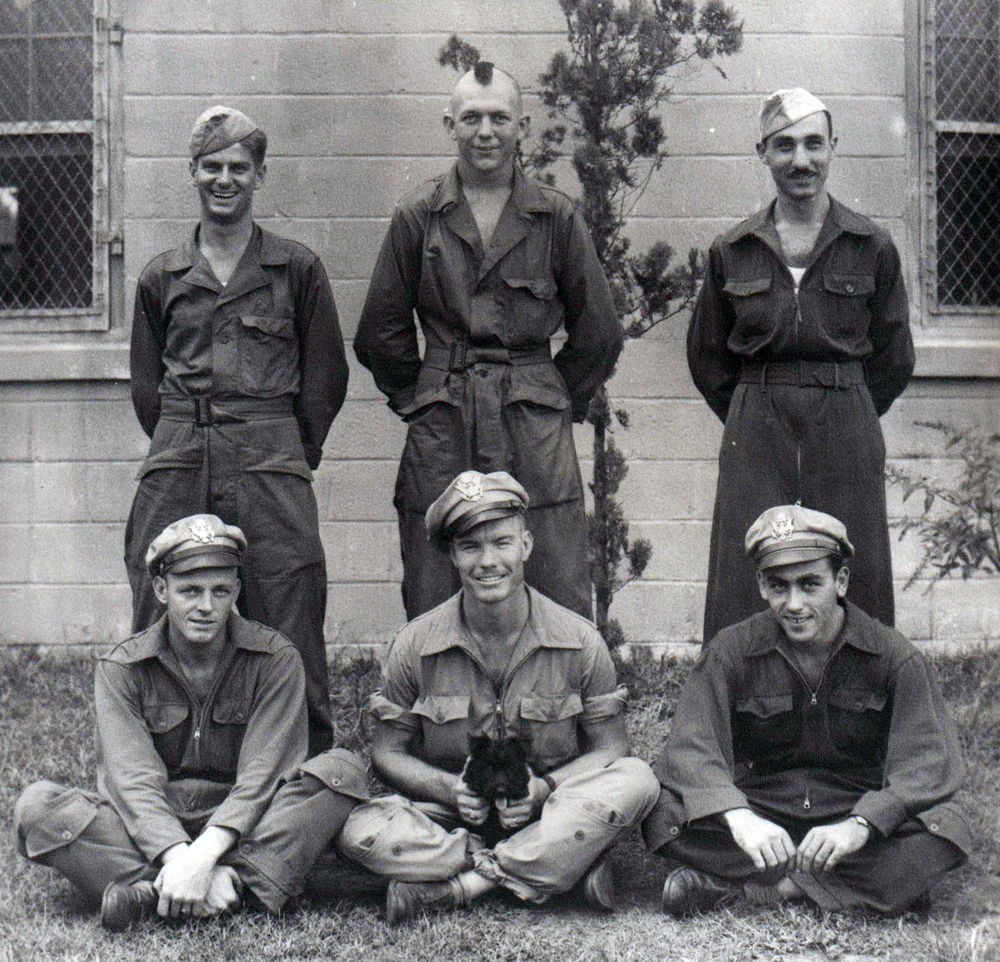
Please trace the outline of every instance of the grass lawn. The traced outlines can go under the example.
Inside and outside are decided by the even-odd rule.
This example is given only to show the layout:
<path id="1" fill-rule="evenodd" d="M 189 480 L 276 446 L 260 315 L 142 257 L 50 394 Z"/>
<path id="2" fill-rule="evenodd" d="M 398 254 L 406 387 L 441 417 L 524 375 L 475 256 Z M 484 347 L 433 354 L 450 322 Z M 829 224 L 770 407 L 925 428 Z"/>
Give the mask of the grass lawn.
<path id="1" fill-rule="evenodd" d="M 930 914 L 878 921 L 820 914 L 789 905 L 765 910 L 738 907 L 686 922 L 673 921 L 659 910 L 659 895 L 668 867 L 664 860 L 647 856 L 636 833 L 614 851 L 613 864 L 627 904 L 613 916 L 599 916 L 569 897 L 540 908 L 525 908 L 498 895 L 469 910 L 397 928 L 385 925 L 381 894 L 329 873 L 318 879 L 298 910 L 279 919 L 252 914 L 179 926 L 152 923 L 120 936 L 105 935 L 94 912 L 54 872 L 30 865 L 16 854 L 11 833 L 12 804 L 22 788 L 39 778 L 94 787 L 92 661 L 53 662 L 13 648 L 0 651 L 0 962 L 68 960 L 165 962 L 287 960 L 487 960 L 499 962 L 690 960 L 694 962 L 745 960 L 895 959 L 904 962 L 1000 962 L 1000 847 L 996 839 L 1000 801 L 1000 653 L 969 655 L 937 662 L 946 697 L 958 721 L 971 773 L 962 798 L 982 842 L 968 863 L 937 886 Z M 684 665 L 643 663 L 622 668 L 634 700 L 628 720 L 634 753 L 653 761 L 667 733 L 677 692 L 686 671 Z M 332 694 L 340 743 L 364 753 L 366 747 L 362 710 L 378 672 L 373 662 L 334 667 Z"/>

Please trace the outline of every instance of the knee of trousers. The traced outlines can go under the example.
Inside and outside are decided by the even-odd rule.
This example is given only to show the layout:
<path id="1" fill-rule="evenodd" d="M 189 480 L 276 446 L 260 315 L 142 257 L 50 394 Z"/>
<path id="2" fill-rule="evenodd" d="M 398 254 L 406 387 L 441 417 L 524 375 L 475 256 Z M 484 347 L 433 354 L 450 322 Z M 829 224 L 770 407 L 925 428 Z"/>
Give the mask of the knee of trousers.
<path id="1" fill-rule="evenodd" d="M 336 842 L 338 853 L 357 862 L 369 870 L 384 877 L 406 881 L 430 881 L 450 879 L 471 865 L 468 853 L 469 832 L 462 827 L 449 832 L 432 820 L 403 796 L 395 795 L 373 799 L 355 808 L 347 819 Z"/>
<path id="2" fill-rule="evenodd" d="M 569 796 L 593 798 L 615 811 L 620 824 L 631 825 L 645 818 L 658 801 L 660 793 L 659 781 L 648 764 L 635 757 L 621 757 L 604 768 L 567 779 L 556 789 L 561 797 Z"/>
<path id="3" fill-rule="evenodd" d="M 42 780 L 29 785 L 19 796 L 14 805 L 13 818 L 15 832 L 20 839 L 31 828 L 41 821 L 52 811 L 54 800 L 65 791 L 64 787 L 47 780 Z"/>
<path id="4" fill-rule="evenodd" d="M 14 825 L 16 841 L 21 854 L 30 859 L 40 858 L 50 852 L 66 847 L 77 839 L 97 816 L 99 805 L 84 792 L 45 780 L 31 784 L 17 800 L 14 807 Z"/>
<path id="5" fill-rule="evenodd" d="M 321 782 L 327 789 L 364 802 L 369 798 L 366 767 L 359 757 L 346 749 L 333 748 L 311 758 L 298 767 L 286 780 L 300 774 L 309 774 Z"/>

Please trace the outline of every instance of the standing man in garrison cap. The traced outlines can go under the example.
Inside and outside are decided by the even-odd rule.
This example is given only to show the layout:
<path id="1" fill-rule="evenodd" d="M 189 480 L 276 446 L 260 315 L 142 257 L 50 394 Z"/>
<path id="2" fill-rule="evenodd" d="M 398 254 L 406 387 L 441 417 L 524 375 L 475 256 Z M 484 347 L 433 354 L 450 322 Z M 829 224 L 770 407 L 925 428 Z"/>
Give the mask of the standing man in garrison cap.
<path id="1" fill-rule="evenodd" d="M 526 518 L 536 544 L 525 572 L 529 585 L 583 616 L 592 617 L 591 584 L 583 490 L 571 426 L 584 420 L 593 394 L 612 371 L 623 336 L 612 297 L 583 217 L 565 194 L 527 179 L 516 162 L 518 141 L 529 129 L 517 81 L 488 62 L 481 62 L 457 83 L 443 121 L 458 150 L 452 170 L 422 185 L 398 203 L 377 261 L 354 343 L 356 354 L 408 428 L 395 488 L 404 574 L 402 589 L 409 619 L 449 599 L 460 585 L 450 561 L 427 542 L 423 515 L 456 474 L 465 470 L 508 471 L 522 482 L 532 501 Z M 568 338 L 553 360 L 549 338 L 564 326 Z M 421 359 L 414 311 L 427 343 Z"/>
<path id="2" fill-rule="evenodd" d="M 774 178 L 777 200 L 712 242 L 707 273 L 688 330 L 688 362 L 694 382 L 724 426 L 711 538 L 703 639 L 707 644 L 722 627 L 741 621 L 762 607 L 754 577 L 744 564 L 738 545 L 753 519 L 768 506 L 798 501 L 842 519 L 860 549 L 848 592 L 853 602 L 886 625 L 894 624 L 894 600 L 884 478 L 885 447 L 879 420 L 908 384 L 915 360 L 899 254 L 887 232 L 830 197 L 825 185 L 836 144 L 831 116 L 822 102 L 802 88 L 775 91 L 762 105 L 757 153 Z"/>
<path id="3" fill-rule="evenodd" d="M 327 276 L 319 258 L 301 244 L 274 235 L 255 224 L 252 214 L 254 193 L 265 184 L 265 133 L 240 111 L 218 105 L 199 116 L 190 139 L 190 172 L 200 205 L 200 220 L 188 242 L 153 259 L 142 272 L 136 294 L 131 347 L 132 399 L 139 422 L 153 441 L 138 476 L 139 484 L 126 529 L 125 556 L 133 598 L 133 630 L 149 627 L 162 613 L 142 561 L 147 544 L 171 520 L 196 512 L 210 511 L 246 531 L 250 546 L 245 562 L 240 607 L 245 616 L 280 630 L 299 649 L 306 672 L 310 755 L 330 747 L 332 739 L 324 633 L 327 581 L 311 472 L 319 466 L 325 438 L 346 394 L 348 371 L 338 317 Z"/>
<path id="4" fill-rule="evenodd" d="M 276 913 L 301 892 L 307 872 L 367 791 L 364 762 L 344 749 L 333 749 L 307 760 L 305 683 L 300 655 L 281 633 L 240 617 L 233 608 L 241 589 L 240 566 L 249 549 L 243 531 L 213 515 L 201 514 L 175 521 L 149 543 L 145 557 L 154 593 L 167 612 L 153 626 L 123 641 L 98 660 L 95 670 L 97 793 L 44 781 L 28 786 L 14 806 L 15 835 L 21 855 L 58 871 L 101 907 L 101 924 L 116 932 L 155 914 L 182 920 L 214 916 L 248 902 Z"/>
<path id="5" fill-rule="evenodd" d="M 833 516 L 793 505 L 768 508 L 750 527 L 744 542 L 766 610 L 722 631 L 702 653 L 680 696 L 664 752 L 654 768 L 664 790 L 642 829 L 649 849 L 681 863 L 665 880 L 663 906 L 672 915 L 685 916 L 742 898 L 761 904 L 804 899 L 824 910 L 856 910 L 893 915 L 902 914 L 946 872 L 963 863 L 973 841 L 963 814 L 952 800 L 964 774 L 960 745 L 931 667 L 910 642 L 845 599 L 855 562 L 846 527 Z"/>
<path id="6" fill-rule="evenodd" d="M 596 908 L 612 910 L 616 902 L 611 867 L 602 857 L 621 835 L 647 815 L 660 794 L 656 779 L 646 763 L 628 755 L 624 712 L 628 692 L 617 684 L 614 666 L 595 625 L 524 584 L 525 566 L 534 548 L 524 520 L 530 501 L 525 489 L 506 472 L 464 472 L 453 480 L 426 513 L 426 527 L 432 543 L 456 569 L 462 588 L 443 604 L 405 625 L 395 637 L 384 662 L 380 687 L 369 700 L 373 718 L 372 763 L 383 782 L 398 793 L 357 807 L 343 827 L 338 851 L 391 880 L 386 905 L 389 923 L 404 922 L 421 912 L 459 909 L 501 887 L 528 903 L 540 903 L 581 883 L 583 897 Z M 492 805 L 465 782 L 471 736 L 520 739 L 530 773 L 523 798 L 499 798 L 494 805 L 503 838 L 480 837 Z"/>

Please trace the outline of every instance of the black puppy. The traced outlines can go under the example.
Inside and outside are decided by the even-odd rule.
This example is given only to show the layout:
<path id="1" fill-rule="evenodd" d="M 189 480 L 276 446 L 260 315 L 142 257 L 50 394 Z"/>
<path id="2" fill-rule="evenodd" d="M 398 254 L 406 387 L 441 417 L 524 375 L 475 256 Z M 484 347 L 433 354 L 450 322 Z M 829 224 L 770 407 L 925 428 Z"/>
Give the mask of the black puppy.
<path id="1" fill-rule="evenodd" d="M 513 833 L 501 825 L 495 806 L 497 798 L 504 798 L 512 801 L 524 798 L 528 793 L 530 778 L 525 744 L 519 738 L 507 737 L 495 740 L 486 735 L 469 735 L 470 753 L 464 773 L 464 781 L 472 793 L 491 803 L 488 821 L 474 829 L 490 846 Z"/>

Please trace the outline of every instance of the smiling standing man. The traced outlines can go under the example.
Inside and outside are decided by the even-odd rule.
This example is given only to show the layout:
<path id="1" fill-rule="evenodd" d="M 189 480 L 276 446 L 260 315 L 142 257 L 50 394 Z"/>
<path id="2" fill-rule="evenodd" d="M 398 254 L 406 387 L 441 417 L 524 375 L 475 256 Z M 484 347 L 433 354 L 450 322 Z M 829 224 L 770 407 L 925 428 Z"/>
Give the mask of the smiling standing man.
<path id="1" fill-rule="evenodd" d="M 279 630 L 299 649 L 306 672 L 310 755 L 330 747 L 332 739 L 324 633 L 327 579 L 311 473 L 320 463 L 324 440 L 346 394 L 348 372 L 338 317 L 327 277 L 319 258 L 304 246 L 261 229 L 253 220 L 253 194 L 265 184 L 267 136 L 244 113 L 219 105 L 199 116 L 190 138 L 190 172 L 200 205 L 199 222 L 190 241 L 153 259 L 142 272 L 136 294 L 131 347 L 132 400 L 141 426 L 152 439 L 126 529 L 125 557 L 133 598 L 133 631 L 150 626 L 163 612 L 142 561 L 148 544 L 171 520 L 197 512 L 211 512 L 246 531 L 250 546 L 245 562 L 240 607 L 244 615 Z"/>
<path id="2" fill-rule="evenodd" d="M 825 910 L 859 910 L 892 915 L 903 913 L 947 871 L 962 863 L 971 845 L 970 829 L 952 799 L 964 772 L 957 736 L 931 669 L 911 643 L 846 600 L 853 549 L 843 523 L 826 514 L 787 504 L 764 511 L 745 535 L 745 550 L 755 562 L 758 590 L 769 609 L 722 631 L 702 654 L 682 692 L 664 753 L 654 767 L 663 788 L 658 804 L 642 827 L 649 849 L 683 864 L 665 880 L 663 907 L 674 916 L 687 916 L 742 896 L 761 904 L 805 898 Z"/>
<path id="3" fill-rule="evenodd" d="M 688 330 L 688 361 L 693 380 L 716 415 L 725 423 L 712 528 L 703 638 L 707 644 L 722 627 L 737 623 L 762 608 L 756 584 L 738 549 L 744 533 L 760 511 L 777 504 L 798 502 L 836 516 L 849 528 L 859 549 L 848 596 L 855 604 L 887 625 L 894 624 L 894 602 L 884 476 L 885 446 L 879 420 L 907 385 L 915 360 L 899 254 L 887 232 L 832 198 L 824 186 L 837 143 L 830 114 L 821 101 L 802 88 L 774 92 L 762 105 L 757 153 L 774 178 L 777 200 L 712 243 L 707 273 Z"/>
<path id="4" fill-rule="evenodd" d="M 610 289 L 581 214 L 563 193 L 527 179 L 516 162 L 518 141 L 528 130 L 519 87 L 510 75 L 483 61 L 457 83 L 443 123 L 458 149 L 455 167 L 400 200 L 376 264 L 354 344 L 357 356 L 408 428 L 395 488 L 404 574 L 402 589 L 407 617 L 412 618 L 449 599 L 460 585 L 448 558 L 427 543 L 423 515 L 456 474 L 465 470 L 508 471 L 520 480 L 532 500 L 526 520 L 536 542 L 525 572 L 528 583 L 555 601 L 589 618 L 593 611 L 583 490 L 571 426 L 584 420 L 592 396 L 612 370 L 621 348 L 622 334 Z M 553 359 L 549 338 L 563 325 L 567 340 Z M 421 359 L 414 310 L 427 342 Z"/>
<path id="5" fill-rule="evenodd" d="M 626 756 L 625 686 L 617 686 L 614 666 L 594 625 L 524 584 L 525 565 L 534 548 L 524 521 L 529 502 L 525 489 L 507 473 L 467 471 L 455 478 L 427 512 L 426 526 L 434 546 L 456 567 L 462 589 L 442 605 L 406 625 L 395 637 L 383 667 L 381 686 L 371 697 L 373 766 L 385 783 L 399 793 L 360 806 L 345 825 L 338 844 L 340 852 L 391 880 L 387 898 L 388 922 L 404 922 L 422 911 L 456 909 L 500 887 L 528 902 L 541 903 L 583 881 L 583 895 L 593 906 L 608 910 L 616 906 L 612 875 L 601 855 L 650 810 L 659 793 L 655 777 L 644 761 Z M 509 836 L 489 849 L 475 832 L 488 818 L 490 804 L 471 793 L 462 776 L 472 735 L 521 738 L 532 774 L 525 799 L 503 799 L 498 805 L 499 822 Z"/>
<path id="6" fill-rule="evenodd" d="M 196 515 L 173 523 L 150 543 L 146 557 L 153 590 L 167 612 L 152 627 L 127 639 L 100 658 L 95 669 L 97 793 L 41 781 L 28 787 L 14 806 L 15 831 L 20 852 L 31 860 L 58 870 L 93 901 L 100 901 L 102 925 L 116 932 L 155 913 L 177 919 L 218 915 L 248 901 L 276 913 L 301 890 L 307 872 L 359 800 L 367 797 L 364 763 L 346 750 L 333 749 L 307 761 L 305 685 L 300 655 L 280 633 L 239 617 L 234 608 L 241 586 L 238 570 L 248 545 L 242 531 L 212 515 Z"/>

